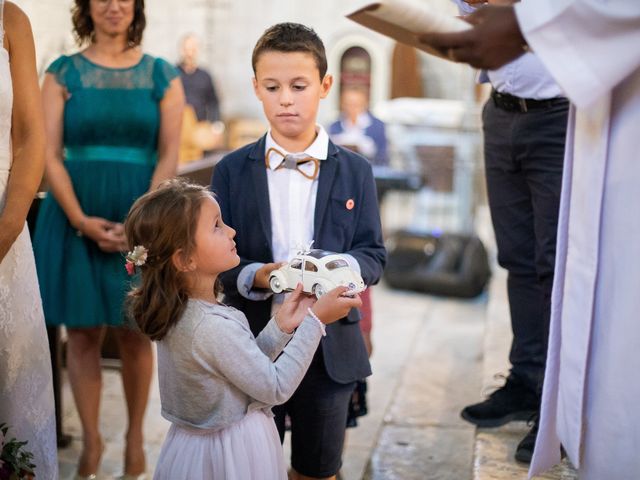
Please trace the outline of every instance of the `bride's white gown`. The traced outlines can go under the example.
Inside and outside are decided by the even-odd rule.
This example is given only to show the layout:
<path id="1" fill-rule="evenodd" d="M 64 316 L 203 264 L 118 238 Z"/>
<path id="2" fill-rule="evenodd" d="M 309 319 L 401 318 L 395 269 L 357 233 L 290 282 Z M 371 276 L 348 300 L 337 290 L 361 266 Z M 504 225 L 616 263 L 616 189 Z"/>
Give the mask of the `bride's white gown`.
<path id="1" fill-rule="evenodd" d="M 28 441 L 26 448 L 35 454 L 36 480 L 54 480 L 58 478 L 54 406 L 49 350 L 34 261 L 29 234 L 26 226 L 0 265 L 0 423 L 8 423 L 12 428 L 8 436 Z M 3 0 L 0 0 L 0 213 L 4 208 L 6 189 L 11 163 L 10 147 L 11 115 L 13 98 L 8 53 L 2 46 L 3 31 L 2 16 Z"/>

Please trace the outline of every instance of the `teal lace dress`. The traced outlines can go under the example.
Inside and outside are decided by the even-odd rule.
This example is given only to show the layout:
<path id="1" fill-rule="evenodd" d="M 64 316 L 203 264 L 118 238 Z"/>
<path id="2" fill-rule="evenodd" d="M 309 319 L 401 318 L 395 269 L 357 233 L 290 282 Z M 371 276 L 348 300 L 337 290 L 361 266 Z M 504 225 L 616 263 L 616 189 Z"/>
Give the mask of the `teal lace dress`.
<path id="1" fill-rule="evenodd" d="M 96 65 L 80 54 L 59 57 L 47 69 L 69 93 L 64 107 L 63 130 L 64 164 L 70 176 L 74 191 L 84 213 L 88 216 L 97 216 L 116 222 L 123 222 L 132 203 L 148 190 L 157 159 L 157 149 L 160 121 L 159 104 L 171 80 L 179 75 L 177 70 L 166 61 L 146 55 L 134 66 L 127 68 L 109 68 Z M 50 325 L 64 324 L 71 328 L 107 325 L 116 326 L 124 323 L 123 301 L 131 283 L 124 266 L 124 253 L 104 253 L 90 238 L 78 236 L 53 196 L 49 194 L 42 203 L 37 221 L 34 240 L 36 262 L 46 321 Z"/>

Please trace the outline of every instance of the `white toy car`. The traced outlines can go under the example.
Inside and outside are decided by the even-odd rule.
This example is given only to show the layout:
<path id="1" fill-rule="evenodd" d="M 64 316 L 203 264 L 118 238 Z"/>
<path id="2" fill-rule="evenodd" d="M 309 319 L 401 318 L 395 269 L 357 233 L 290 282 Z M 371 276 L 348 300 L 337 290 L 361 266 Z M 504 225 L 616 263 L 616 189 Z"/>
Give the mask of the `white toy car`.
<path id="1" fill-rule="evenodd" d="M 348 294 L 356 294 L 364 291 L 366 287 L 363 280 L 359 274 L 350 268 L 345 258 L 339 254 L 318 249 L 314 249 L 304 252 L 300 252 L 293 257 L 289 263 L 270 273 L 269 283 L 271 290 L 275 293 L 294 290 L 298 283 L 302 283 L 304 292 L 314 294 L 318 299 L 325 293 L 339 286 L 345 286 L 349 288 Z"/>

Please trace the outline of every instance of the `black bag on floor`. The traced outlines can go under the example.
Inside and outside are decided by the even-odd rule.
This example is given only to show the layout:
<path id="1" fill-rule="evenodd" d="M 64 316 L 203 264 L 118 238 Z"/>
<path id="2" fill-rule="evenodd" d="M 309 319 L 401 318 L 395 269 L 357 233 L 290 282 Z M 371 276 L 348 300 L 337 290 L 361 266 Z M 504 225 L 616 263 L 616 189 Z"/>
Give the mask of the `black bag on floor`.
<path id="1" fill-rule="evenodd" d="M 435 235 L 406 231 L 399 231 L 387 238 L 388 257 L 384 277 L 390 287 L 411 290 L 438 295 L 469 298 L 479 295 L 484 289 L 491 274 L 486 250 L 478 237 L 454 234 Z"/>

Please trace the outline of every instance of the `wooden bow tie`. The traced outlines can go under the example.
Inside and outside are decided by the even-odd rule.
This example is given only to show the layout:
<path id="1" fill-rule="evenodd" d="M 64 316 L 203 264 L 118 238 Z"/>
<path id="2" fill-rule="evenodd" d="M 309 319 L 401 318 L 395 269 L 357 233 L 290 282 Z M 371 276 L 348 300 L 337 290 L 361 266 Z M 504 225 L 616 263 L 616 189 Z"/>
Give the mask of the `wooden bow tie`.
<path id="1" fill-rule="evenodd" d="M 317 178 L 319 170 L 319 159 L 309 156 L 303 156 L 300 154 L 288 154 L 286 155 L 274 147 L 268 149 L 265 158 L 265 163 L 267 168 L 270 168 L 269 161 L 270 155 L 272 152 L 277 154 L 285 159 L 274 169 L 277 170 L 283 168 L 295 170 L 302 174 L 305 177 L 311 180 L 315 180 Z M 312 162 L 314 166 L 314 170 L 311 175 L 300 169 L 300 165 L 306 164 Z"/>

